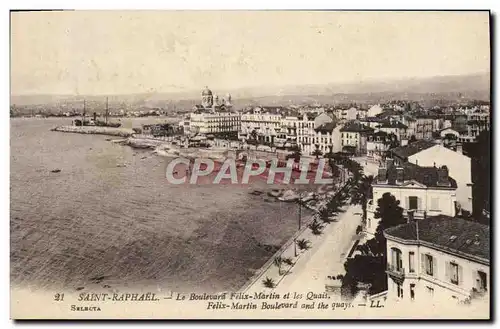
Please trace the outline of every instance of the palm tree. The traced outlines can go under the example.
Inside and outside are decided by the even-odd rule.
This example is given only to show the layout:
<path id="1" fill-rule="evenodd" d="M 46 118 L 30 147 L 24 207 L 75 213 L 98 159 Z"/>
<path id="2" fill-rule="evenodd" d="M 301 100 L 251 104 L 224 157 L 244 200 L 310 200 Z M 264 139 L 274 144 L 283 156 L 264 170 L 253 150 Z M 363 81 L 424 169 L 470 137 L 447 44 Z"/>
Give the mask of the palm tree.
<path id="1" fill-rule="evenodd" d="M 367 215 L 367 205 L 368 201 L 372 198 L 372 188 L 371 186 L 373 182 L 374 178 L 370 175 L 371 176 L 362 176 L 358 184 L 354 187 L 351 199 L 351 204 L 358 204 L 362 206 L 363 214 L 363 223 L 367 222 L 366 221 Z"/>
<path id="2" fill-rule="evenodd" d="M 288 257 L 287 258 L 283 258 L 283 260 L 282 260 L 284 264 L 291 266 L 294 264 L 292 258 Z"/>
<path id="3" fill-rule="evenodd" d="M 272 279 L 268 277 L 265 277 L 267 278 L 262 281 L 262 282 L 265 287 L 270 288 L 274 288 L 275 286 L 275 281 Z"/>
<path id="4" fill-rule="evenodd" d="M 324 207 L 320 209 L 317 214 L 318 217 L 323 223 L 328 224 L 332 222 L 332 221 L 330 218 L 331 213 L 327 207 Z"/>
<path id="5" fill-rule="evenodd" d="M 320 223 L 315 219 L 314 218 L 313 222 L 308 225 L 308 226 L 311 230 L 314 235 L 321 235 L 322 233 L 323 225 Z"/>
<path id="6" fill-rule="evenodd" d="M 312 155 L 316 157 L 317 161 L 319 158 L 319 156 L 323 155 L 323 152 L 319 149 L 319 145 L 317 144 L 315 144 L 315 149 L 312 153 Z"/>
<path id="7" fill-rule="evenodd" d="M 297 240 L 296 243 L 299 249 L 302 250 L 306 250 L 310 249 L 310 241 L 305 239 L 299 239 L 301 240 Z"/>
<path id="8" fill-rule="evenodd" d="M 274 258 L 273 264 L 277 267 L 278 267 L 279 275 L 283 274 L 281 272 L 281 267 L 283 263 L 283 258 L 280 256 L 278 256 Z"/>
<path id="9" fill-rule="evenodd" d="M 293 158 L 295 162 L 299 162 L 302 155 L 301 152 L 300 148 L 297 146 L 295 146 L 291 148 L 291 149 L 293 153 L 288 155 L 287 158 L 287 160 L 291 158 Z"/>

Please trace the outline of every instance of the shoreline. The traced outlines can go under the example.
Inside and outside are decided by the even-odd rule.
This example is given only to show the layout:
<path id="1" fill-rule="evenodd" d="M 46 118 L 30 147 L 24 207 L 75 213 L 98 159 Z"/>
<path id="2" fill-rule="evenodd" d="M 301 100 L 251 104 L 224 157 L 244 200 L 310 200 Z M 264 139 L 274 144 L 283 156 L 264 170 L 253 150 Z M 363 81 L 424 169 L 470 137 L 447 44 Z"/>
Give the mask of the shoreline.
<path id="1" fill-rule="evenodd" d="M 58 126 L 50 130 L 52 131 L 69 133 L 90 134 L 103 135 L 123 137 L 129 137 L 133 136 L 136 132 L 132 129 L 126 128 L 118 128 L 98 126 Z"/>
<path id="2" fill-rule="evenodd" d="M 236 158 L 236 151 L 225 148 L 199 149 L 201 148 L 181 148 L 166 141 L 152 138 L 136 138 L 132 129 L 88 126 L 81 127 L 73 126 L 61 126 L 51 130 L 55 131 L 71 133 L 92 134 L 98 134 L 122 137 L 124 139 L 106 139 L 108 141 L 122 145 L 126 145 L 138 149 L 151 149 L 153 154 L 169 158 L 179 157 L 180 156 L 193 159 L 199 157 L 222 161 L 231 157 Z M 307 224 L 312 221 L 316 213 L 324 204 L 329 195 L 338 191 L 327 189 L 323 192 L 324 187 L 318 187 L 314 186 L 314 191 L 307 191 L 303 199 L 307 203 L 303 206 L 312 213 L 304 216 L 303 221 L 304 226 L 300 230 L 296 230 L 289 238 L 285 240 L 274 254 L 264 261 L 264 262 L 240 287 L 234 287 L 235 291 L 244 291 L 254 284 L 271 265 L 276 256 L 282 254 L 294 243 L 295 239 L 308 229 Z M 282 203 L 296 203 L 299 197 L 296 190 L 297 186 L 287 184 L 275 189 L 270 192 L 257 188 L 252 191 L 264 196 L 271 197 L 277 202 Z M 268 154 L 271 158 L 275 154 Z M 266 202 L 263 198 L 261 201 Z"/>

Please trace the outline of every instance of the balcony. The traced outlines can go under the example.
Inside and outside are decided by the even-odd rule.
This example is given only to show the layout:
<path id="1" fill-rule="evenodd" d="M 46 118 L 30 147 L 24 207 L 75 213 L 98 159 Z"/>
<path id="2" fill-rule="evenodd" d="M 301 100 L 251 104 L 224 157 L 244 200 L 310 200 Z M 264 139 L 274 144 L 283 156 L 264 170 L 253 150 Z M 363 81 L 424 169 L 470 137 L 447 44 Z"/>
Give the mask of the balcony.
<path id="1" fill-rule="evenodd" d="M 404 280 L 405 276 L 405 272 L 404 268 L 395 266 L 391 264 L 387 264 L 387 267 L 386 272 L 388 275 L 390 277 L 396 282 L 401 284 Z"/>

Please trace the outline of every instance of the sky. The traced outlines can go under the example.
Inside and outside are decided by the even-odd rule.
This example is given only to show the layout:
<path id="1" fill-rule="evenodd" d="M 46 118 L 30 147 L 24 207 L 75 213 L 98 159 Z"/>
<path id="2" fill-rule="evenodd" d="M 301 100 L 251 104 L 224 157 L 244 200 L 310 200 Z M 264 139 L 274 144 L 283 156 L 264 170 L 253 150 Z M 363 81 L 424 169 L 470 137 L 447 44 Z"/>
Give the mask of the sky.
<path id="1" fill-rule="evenodd" d="M 359 12 L 239 11 L 69 11 L 65 12 L 20 12 L 11 14 L 11 95 L 46 94 L 97 95 L 114 94 L 181 92 L 200 90 L 207 84 L 212 89 L 232 90 L 237 88 L 338 83 L 362 81 L 481 73 L 490 72 L 489 28 L 489 12 Z"/>

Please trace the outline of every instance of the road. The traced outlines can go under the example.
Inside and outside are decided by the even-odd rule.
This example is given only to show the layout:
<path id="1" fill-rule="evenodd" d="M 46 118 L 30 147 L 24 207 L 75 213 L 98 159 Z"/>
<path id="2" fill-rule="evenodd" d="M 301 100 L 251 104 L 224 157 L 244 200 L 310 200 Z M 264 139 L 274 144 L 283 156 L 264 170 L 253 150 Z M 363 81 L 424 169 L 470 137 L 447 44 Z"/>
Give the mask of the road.
<path id="1" fill-rule="evenodd" d="M 308 228 L 297 238 L 311 240 L 311 249 L 297 252 L 299 257 L 295 257 L 295 249 L 293 244 L 283 252 L 282 257 L 290 257 L 294 262 L 294 266 L 282 266 L 283 270 L 288 272 L 284 275 L 279 275 L 277 267 L 273 265 L 266 268 L 257 281 L 244 291 L 251 294 L 270 289 L 264 288 L 262 280 L 266 278 L 273 279 L 276 284 L 274 291 L 278 293 L 284 293 L 292 291 L 303 292 L 312 291 L 316 293 L 325 292 L 325 283 L 333 282 L 326 277 L 344 274 L 344 263 L 347 255 L 357 237 L 355 233 L 357 226 L 361 224 L 362 209 L 358 206 L 345 205 L 345 212 L 336 216 L 336 221 L 325 226 L 322 236 L 314 236 Z M 365 157 L 353 158 L 362 165 L 366 175 L 376 175 L 378 170 L 378 163 L 367 161 Z"/>
<path id="2" fill-rule="evenodd" d="M 363 166 L 364 171 L 364 175 L 371 175 L 376 176 L 378 173 L 378 169 L 379 165 L 378 162 L 376 162 L 366 157 L 353 157 L 355 158 L 351 158 L 356 161 Z"/>
<path id="3" fill-rule="evenodd" d="M 356 237 L 355 231 L 357 226 L 361 224 L 361 206 L 348 206 L 346 212 L 338 215 L 338 221 L 329 224 L 325 228 L 322 236 L 313 241 L 313 248 L 304 252 L 304 255 L 298 259 L 291 272 L 286 275 L 275 290 L 277 292 L 282 292 L 295 291 L 300 292 L 313 291 L 317 293 L 324 292 L 327 281 L 327 276 L 332 275 L 344 274 L 344 265 L 345 259 Z"/>

